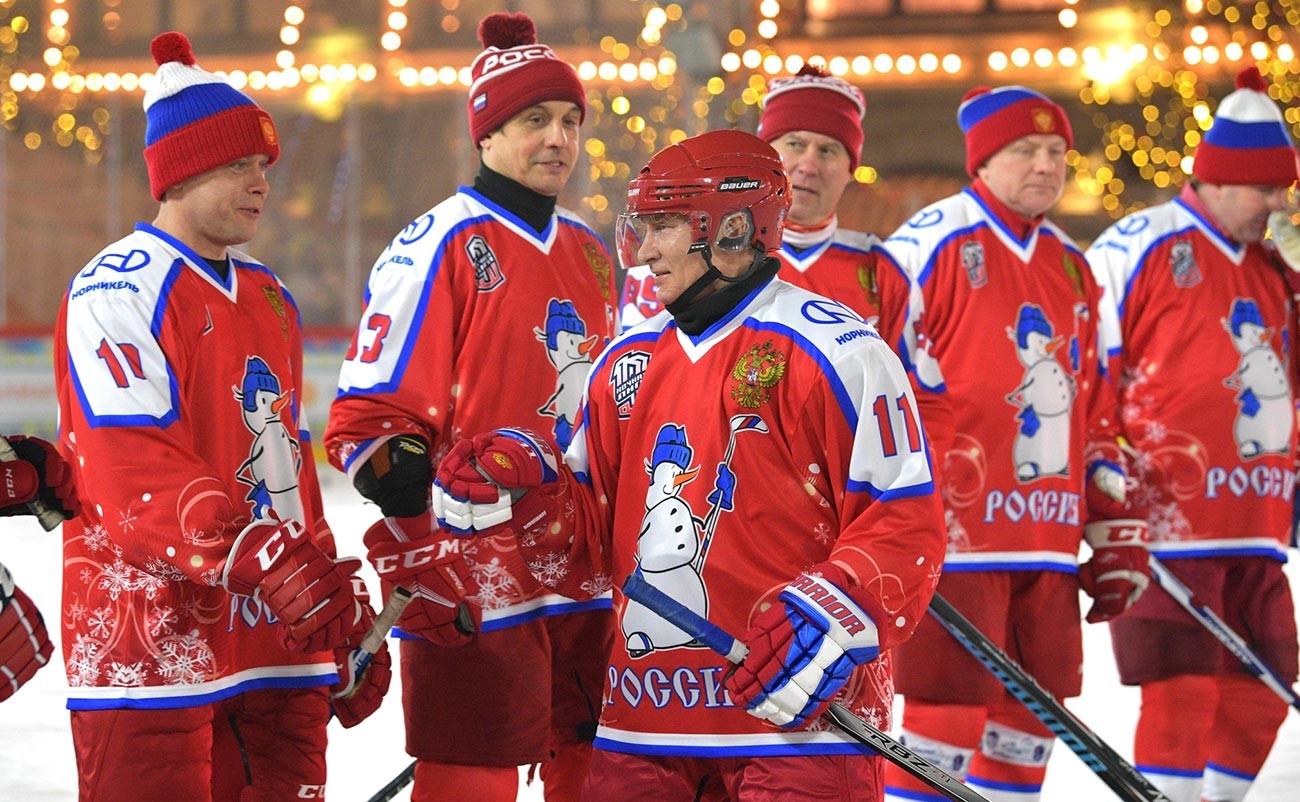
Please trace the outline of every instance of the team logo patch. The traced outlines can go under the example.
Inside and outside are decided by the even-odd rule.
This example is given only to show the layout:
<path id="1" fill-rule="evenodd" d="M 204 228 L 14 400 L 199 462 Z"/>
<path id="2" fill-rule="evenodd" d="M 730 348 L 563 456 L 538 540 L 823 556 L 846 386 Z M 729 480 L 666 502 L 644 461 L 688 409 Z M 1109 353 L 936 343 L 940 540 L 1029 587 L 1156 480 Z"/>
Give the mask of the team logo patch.
<path id="1" fill-rule="evenodd" d="M 274 146 L 278 144 L 278 137 L 273 121 L 268 117 L 261 117 L 260 122 L 263 138 L 268 145 Z"/>
<path id="2" fill-rule="evenodd" d="M 984 249 L 981 242 L 973 241 L 967 241 L 961 246 L 960 253 L 961 262 L 971 288 L 980 288 L 987 285 L 988 279 Z"/>
<path id="3" fill-rule="evenodd" d="M 761 184 L 760 180 L 746 177 L 727 177 L 718 186 L 718 192 L 735 192 L 760 188 Z"/>
<path id="4" fill-rule="evenodd" d="M 507 455 L 500 453 L 494 453 L 492 457 L 499 467 L 508 470 L 514 470 L 514 463 Z"/>
<path id="5" fill-rule="evenodd" d="M 1071 281 L 1076 293 L 1077 297 L 1082 298 L 1086 297 L 1083 280 L 1082 273 L 1077 264 L 1071 259 L 1069 254 L 1065 253 L 1062 257 L 1062 262 L 1063 268 L 1067 276 Z"/>
<path id="6" fill-rule="evenodd" d="M 629 419 L 651 355 L 643 351 L 631 351 L 620 356 L 614 363 L 611 370 L 610 384 L 619 419 Z"/>
<path id="7" fill-rule="evenodd" d="M 271 287 L 262 287 L 263 294 L 275 315 L 280 319 L 282 334 L 287 342 L 289 336 L 284 303 L 283 298 L 278 291 Z"/>
<path id="8" fill-rule="evenodd" d="M 1192 244 L 1184 239 L 1173 244 L 1170 253 L 1170 265 L 1175 286 L 1181 288 L 1190 288 L 1200 283 L 1203 277 L 1195 257 Z"/>
<path id="9" fill-rule="evenodd" d="M 740 406 L 749 409 L 756 409 L 762 404 L 770 402 L 770 390 L 785 377 L 787 357 L 775 348 L 771 340 L 750 349 L 736 364 L 731 375 L 734 382 L 730 388 L 731 396 Z"/>
<path id="10" fill-rule="evenodd" d="M 150 263 L 150 256 L 146 251 L 139 249 L 134 249 L 124 254 L 116 253 L 106 254 L 99 259 L 87 270 L 80 275 L 84 277 L 89 277 L 94 275 L 101 266 L 118 273 L 133 272 L 142 268 Z"/>
<path id="11" fill-rule="evenodd" d="M 863 263 L 858 266 L 857 271 L 858 282 L 863 290 L 867 300 L 873 309 L 879 309 L 879 290 L 875 265 L 870 263 Z"/>
<path id="12" fill-rule="evenodd" d="M 1033 125 L 1038 132 L 1043 133 L 1054 133 L 1056 129 L 1054 117 L 1050 110 L 1041 108 L 1033 111 L 1032 116 Z"/>
<path id="13" fill-rule="evenodd" d="M 480 292 L 490 291 L 501 285 L 506 280 L 496 256 L 484 238 L 480 235 L 475 235 L 465 244 L 465 249 L 475 269 L 476 288 Z"/>
<path id="14" fill-rule="evenodd" d="M 596 276 L 602 288 L 608 286 L 609 279 L 612 271 L 612 266 L 609 258 L 605 251 L 600 246 L 593 242 L 588 242 L 583 245 L 584 255 L 593 272 Z"/>

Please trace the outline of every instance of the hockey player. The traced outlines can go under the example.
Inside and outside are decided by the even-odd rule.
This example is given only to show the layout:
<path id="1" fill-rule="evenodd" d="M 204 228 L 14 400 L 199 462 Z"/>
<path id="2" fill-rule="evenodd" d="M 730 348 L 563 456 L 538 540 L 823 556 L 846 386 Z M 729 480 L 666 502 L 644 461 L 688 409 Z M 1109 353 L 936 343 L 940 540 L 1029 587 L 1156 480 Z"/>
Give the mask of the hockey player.
<path id="1" fill-rule="evenodd" d="M 346 726 L 375 710 L 389 682 L 388 659 L 382 649 L 357 686 L 348 659 L 374 618 L 354 572 L 360 562 L 335 560 L 333 537 L 325 522 L 303 414 L 301 323 L 293 299 L 268 269 L 232 247 L 254 237 L 269 187 L 265 174 L 280 152 L 271 116 L 221 78 L 197 68 L 187 37 L 171 31 L 152 40 L 157 78 L 146 94 L 146 163 L 158 217 L 98 253 L 71 281 L 56 328 L 55 365 L 62 445 L 85 503 L 80 515 L 64 525 L 63 645 L 81 802 L 174 798 L 223 802 L 324 797 L 326 732 L 332 706 Z"/>
<path id="2" fill-rule="evenodd" d="M 840 229 L 836 210 L 860 160 L 864 136 L 861 125 L 866 103 L 859 88 L 812 65 L 807 65 L 796 75 L 771 80 L 756 133 L 779 152 L 791 184 L 791 202 L 781 246 L 776 253 L 782 264 L 778 275 L 788 282 L 844 303 L 881 331 L 893 348 L 903 320 L 909 291 L 908 279 L 890 259 L 881 257 L 880 241 L 875 235 Z M 625 329 L 657 313 L 662 308 L 654 294 L 654 276 L 644 264 L 628 268 L 622 297 L 621 324 Z"/>
<path id="3" fill-rule="evenodd" d="M 742 634 L 750 654 L 733 674 L 709 650 L 643 607 L 620 598 L 620 627 L 608 667 L 603 712 L 585 798 L 607 800 L 881 799 L 881 757 L 868 756 L 817 718 L 834 696 L 879 726 L 886 726 L 893 688 L 887 650 L 905 639 L 921 618 L 940 571 L 943 546 L 941 514 L 908 380 L 896 356 L 851 308 L 780 281 L 776 259 L 790 187 L 775 149 L 748 133 L 717 130 L 660 150 L 630 185 L 627 215 L 620 222 L 620 258 L 650 266 L 665 311 L 620 336 L 598 360 L 588 379 L 582 419 L 562 464 L 547 434 L 508 429 L 481 434 L 455 448 L 439 465 L 433 503 L 445 520 L 486 537 L 500 537 L 500 487 L 512 488 L 511 520 L 530 565 L 561 565 L 560 589 L 589 595 L 588 576 L 622 578 L 633 572 L 727 630 Z"/>
<path id="4" fill-rule="evenodd" d="M 1080 582 L 1096 598 L 1088 620 L 1101 620 L 1123 611 L 1147 582 L 1142 526 L 1127 525 L 1112 423 L 1102 418 L 1108 385 L 1102 381 L 1096 344 L 1098 288 L 1079 249 L 1045 215 L 1062 191 L 1072 133 L 1063 108 L 1036 92 L 1016 86 L 968 92 L 957 117 L 965 134 L 969 187 L 920 211 L 884 244 L 917 283 L 921 302 L 911 313 L 918 332 L 910 359 L 921 387 L 946 399 L 954 417 L 949 429 L 937 418 L 926 418 L 927 432 L 947 458 L 942 470 L 949 550 L 938 591 L 1059 699 L 1079 695 L 1082 657 L 1078 593 Z M 906 698 L 901 738 L 942 767 L 998 800 L 1038 800 L 1053 741 L 1052 733 L 934 621 L 925 621 L 896 657 L 900 691 Z M 889 799 L 937 799 L 919 782 L 893 767 L 886 769 Z M 1096 553 L 1088 564 L 1076 566 L 1083 524 Z M 1093 443 L 1107 459 L 1085 457 L 1085 446 Z"/>
<path id="5" fill-rule="evenodd" d="M 613 334 L 613 262 L 598 235 L 555 201 L 577 163 L 586 95 L 574 69 L 537 40 L 530 17 L 501 12 L 483 19 L 478 33 L 486 49 L 474 60 L 468 107 L 470 134 L 480 151 L 481 165 L 473 187 L 463 187 L 400 232 L 374 264 L 355 347 L 343 367 L 326 437 L 330 458 L 386 516 L 365 535 L 370 557 L 386 583 L 400 580 L 420 591 L 399 623 L 406 636 L 400 650 L 408 752 L 416 758 L 413 800 L 514 801 L 520 765 L 539 763 L 547 800 L 575 800 L 586 769 L 612 626 L 608 595 L 579 603 L 556 594 L 533 578 L 511 538 L 479 541 L 461 553 L 461 540 L 434 526 L 428 512 L 433 463 L 464 435 L 519 422 L 567 443 L 573 436 L 585 373 Z"/>
<path id="6" fill-rule="evenodd" d="M 1289 538 L 1296 444 L 1290 322 L 1293 311 L 1280 263 L 1264 237 L 1270 212 L 1282 211 L 1297 177 L 1296 148 L 1257 68 L 1251 66 L 1238 75 L 1236 91 L 1225 97 L 1195 154 L 1191 180 L 1174 200 L 1120 220 L 1099 237 L 1087 254 L 1105 293 L 1101 324 L 1112 373 L 1120 378 L 1119 422 L 1137 455 L 1136 492 L 1149 510 L 1152 553 L 1239 633 L 1288 686 L 1297 678 L 1297 636 L 1291 591 L 1282 570 Z M 1152 590 L 1109 626 L 1122 683 L 1141 686 L 1142 702 L 1134 746 L 1135 763 L 1174 802 L 1241 802 L 1263 764 L 1289 707 L 1229 654 L 1163 590 Z M 1197 357 L 1186 358 L 1191 343 Z"/>
<path id="7" fill-rule="evenodd" d="M 11 436 L 6 439 L 17 458 L 0 462 L 0 516 L 28 515 L 34 512 L 29 505 L 35 498 L 65 519 L 75 517 L 81 510 L 75 491 L 71 471 L 52 444 L 39 438 Z M 31 600 L 15 583 L 7 568 L 0 563 L 0 701 L 9 698 L 48 661 L 53 649 L 42 616 Z"/>

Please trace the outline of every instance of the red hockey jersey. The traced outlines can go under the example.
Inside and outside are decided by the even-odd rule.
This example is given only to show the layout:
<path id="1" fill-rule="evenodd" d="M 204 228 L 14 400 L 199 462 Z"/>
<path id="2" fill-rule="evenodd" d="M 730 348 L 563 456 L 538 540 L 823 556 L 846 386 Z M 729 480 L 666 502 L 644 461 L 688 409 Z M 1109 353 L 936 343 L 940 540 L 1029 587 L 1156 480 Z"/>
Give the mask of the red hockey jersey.
<path id="1" fill-rule="evenodd" d="M 952 415 L 951 423 L 937 416 L 926 418 L 927 431 L 946 458 L 942 471 L 949 537 L 946 570 L 1048 570 L 1075 572 L 1085 513 L 1083 495 L 1085 448 L 1090 439 L 1113 440 L 1113 424 L 1104 417 L 1109 383 L 1102 381 L 1097 344 L 1097 305 L 1100 291 L 1080 250 L 1047 219 L 1030 224 L 1027 233 L 1016 232 L 993 208 L 994 202 L 970 188 L 921 210 L 884 243 L 886 248 L 916 282 L 921 300 L 913 308 L 910 362 L 920 388 L 945 398 Z"/>
<path id="2" fill-rule="evenodd" d="M 773 278 L 699 336 L 684 335 L 666 312 L 621 335 L 599 359 L 589 378 L 582 422 L 565 459 L 573 532 L 554 534 L 555 551 L 538 544 L 537 564 L 553 563 L 569 589 L 592 569 L 618 583 L 635 569 L 653 585 L 733 634 L 740 636 L 796 575 L 821 561 L 842 563 L 874 600 L 882 651 L 906 640 L 921 618 L 939 577 L 943 553 L 942 515 L 908 380 L 896 356 L 852 309 Z M 722 689 L 723 660 L 647 609 L 619 597 L 619 631 L 610 661 L 597 746 L 616 751 L 710 756 L 850 753 L 858 747 L 818 722 L 810 731 L 781 732 L 736 707 Z M 888 726 L 892 681 L 887 651 L 882 658 L 859 668 L 840 697 L 879 726 Z"/>
<path id="3" fill-rule="evenodd" d="M 224 280 L 185 244 L 143 222 L 133 234 L 107 247 L 73 278 L 59 314 L 54 354 L 63 448 L 76 472 L 83 513 L 64 525 L 63 649 L 73 709 L 186 707 L 204 704 L 250 689 L 331 684 L 337 680 L 331 653 L 303 654 L 282 648 L 276 620 L 258 599 L 228 594 L 218 583 L 230 545 L 250 520 L 271 517 L 300 520 L 330 555 L 334 540 L 325 523 L 303 409 L 301 325 L 292 297 L 269 269 L 232 250 L 230 275 Z"/>
<path id="4" fill-rule="evenodd" d="M 352 475 L 389 437 L 409 432 L 430 441 L 435 464 L 458 439 L 503 426 L 522 426 L 551 434 L 563 448 L 571 441 L 587 371 L 614 333 L 612 261 L 600 238 L 569 211 L 559 208 L 541 233 L 471 188 L 464 187 L 407 226 L 378 258 L 369 277 L 365 307 L 354 343 L 341 370 L 339 394 L 332 406 L 325 441 L 332 464 Z M 478 540 L 468 549 L 473 595 L 482 606 L 484 631 L 579 608 L 609 606 L 608 597 L 581 603 L 546 592 L 527 570 L 511 537 Z"/>
<path id="5" fill-rule="evenodd" d="M 1107 291 L 1102 309 L 1103 338 L 1114 375 L 1120 377 L 1120 427 L 1137 453 L 1138 502 L 1148 508 L 1152 553 L 1173 557 L 1263 555 L 1285 560 L 1290 534 L 1296 448 L 1294 389 L 1289 371 L 1291 299 L 1278 264 L 1263 244 L 1239 245 L 1213 225 L 1189 188 L 1181 198 L 1122 219 L 1107 230 L 1087 252 L 1094 272 Z"/>

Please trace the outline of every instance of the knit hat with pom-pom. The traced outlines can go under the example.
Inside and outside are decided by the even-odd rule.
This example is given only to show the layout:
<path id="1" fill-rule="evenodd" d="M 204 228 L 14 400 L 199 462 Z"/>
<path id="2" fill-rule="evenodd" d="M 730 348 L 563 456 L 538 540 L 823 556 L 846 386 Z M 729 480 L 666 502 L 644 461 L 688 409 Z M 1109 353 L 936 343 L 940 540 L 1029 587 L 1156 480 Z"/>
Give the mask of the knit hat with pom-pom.
<path id="1" fill-rule="evenodd" d="M 476 144 L 499 128 L 521 110 L 545 101 L 569 101 L 577 105 L 584 120 L 586 108 L 584 89 L 573 67 L 557 57 L 550 47 L 538 43 L 534 21 L 524 13 L 497 12 L 484 17 L 478 28 L 478 37 L 486 49 L 471 64 L 472 83 L 469 94 L 468 113 L 471 138 Z"/>
<path id="2" fill-rule="evenodd" d="M 864 136 L 861 124 L 865 109 L 865 101 L 859 89 L 841 78 L 836 77 L 813 65 L 805 65 L 795 76 L 772 79 L 769 83 L 757 132 L 759 137 L 770 143 L 787 133 L 798 130 L 809 131 L 833 138 L 841 143 L 849 155 L 852 169 L 858 167 Z"/>
<path id="3" fill-rule="evenodd" d="M 1297 152 L 1280 112 L 1267 93 L 1267 86 L 1259 70 L 1253 65 L 1242 71 L 1236 78 L 1236 90 L 1222 100 L 1214 117 L 1214 121 L 1196 150 L 1192 175 L 1205 183 L 1220 185 L 1248 185 L 1289 186 L 1297 180 Z"/>
<path id="4" fill-rule="evenodd" d="M 221 78 L 197 67 L 190 41 L 180 32 L 166 32 L 152 39 L 151 51 L 158 66 L 154 82 L 145 95 L 146 128 L 144 153 L 153 197 L 160 202 L 166 190 L 187 179 L 239 159 L 263 153 L 273 164 L 279 156 L 280 148 L 275 126 L 269 114 L 248 97 Z"/>
<path id="5" fill-rule="evenodd" d="M 1057 135 L 1063 137 L 1068 148 L 1073 146 L 1072 130 L 1063 108 L 1042 94 L 1021 86 L 1006 86 L 996 88 L 978 87 L 971 90 L 964 96 L 958 112 L 959 125 L 965 135 L 967 172 L 973 178 L 988 159 L 1012 142 L 1030 135 Z"/>

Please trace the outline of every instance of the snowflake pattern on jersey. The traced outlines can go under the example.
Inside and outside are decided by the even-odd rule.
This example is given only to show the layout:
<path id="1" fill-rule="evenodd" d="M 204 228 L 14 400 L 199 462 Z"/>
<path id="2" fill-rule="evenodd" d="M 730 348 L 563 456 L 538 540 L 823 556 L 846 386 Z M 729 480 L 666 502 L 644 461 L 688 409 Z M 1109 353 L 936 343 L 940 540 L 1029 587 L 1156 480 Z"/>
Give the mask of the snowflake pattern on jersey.
<path id="1" fill-rule="evenodd" d="M 214 656 L 211 649 L 205 641 L 192 635 L 179 635 L 163 638 L 157 642 L 157 656 L 158 672 L 168 684 L 198 684 L 211 679 L 214 674 Z"/>

